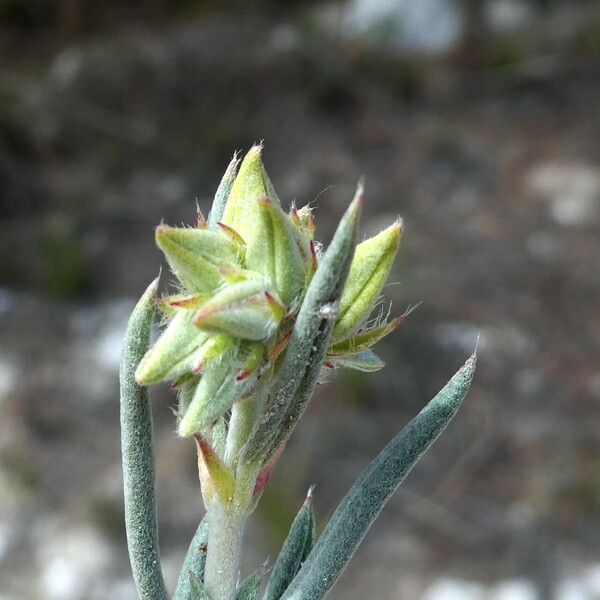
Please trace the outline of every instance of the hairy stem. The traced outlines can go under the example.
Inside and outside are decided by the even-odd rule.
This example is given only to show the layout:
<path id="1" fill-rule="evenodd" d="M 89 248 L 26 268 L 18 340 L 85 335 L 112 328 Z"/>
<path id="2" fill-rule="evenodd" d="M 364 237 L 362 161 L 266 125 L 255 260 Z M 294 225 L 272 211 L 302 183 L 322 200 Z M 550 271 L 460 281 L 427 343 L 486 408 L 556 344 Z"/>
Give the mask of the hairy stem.
<path id="1" fill-rule="evenodd" d="M 233 512 L 230 507 L 224 507 L 220 505 L 212 505 L 208 514 L 209 526 L 208 551 L 205 572 L 205 586 L 211 600 L 231 600 L 235 599 L 235 594 L 240 566 L 240 560 L 243 534 L 247 515 L 245 510 L 240 513 Z"/>

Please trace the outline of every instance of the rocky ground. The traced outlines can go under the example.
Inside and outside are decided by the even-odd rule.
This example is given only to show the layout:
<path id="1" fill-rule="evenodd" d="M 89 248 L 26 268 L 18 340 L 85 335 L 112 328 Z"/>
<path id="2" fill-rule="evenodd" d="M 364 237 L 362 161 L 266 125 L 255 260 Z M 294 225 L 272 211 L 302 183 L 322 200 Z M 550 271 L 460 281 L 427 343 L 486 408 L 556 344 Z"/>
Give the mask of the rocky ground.
<path id="1" fill-rule="evenodd" d="M 8 35 L 0 67 L 0 599 L 134 599 L 124 543 L 119 455 L 117 373 L 122 333 L 133 302 L 161 265 L 151 228 L 161 220 L 175 224 L 194 220 L 196 198 L 204 209 L 232 152 L 264 138 L 266 163 L 282 200 L 316 204 L 319 238 L 328 240 L 360 174 L 366 175 L 365 236 L 402 215 L 406 230 L 392 284 L 386 290 L 395 311 L 423 302 L 381 351 L 389 366 L 379 375 L 338 374 L 320 389 L 280 465 L 249 532 L 247 570 L 274 555 L 307 486 L 315 482 L 318 520 L 323 525 L 345 489 L 382 445 L 444 382 L 479 340 L 480 362 L 471 395 L 459 416 L 394 497 L 335 589 L 332 599 L 399 598 L 498 600 L 600 599 L 600 311 L 600 112 L 600 18 L 592 5 L 571 2 L 553 11 L 523 13 L 515 34 L 491 36 L 489 44 L 418 57 L 364 41 L 351 14 L 334 7 L 239 15 L 191 11 L 158 22 L 136 21 L 64 39 L 29 33 L 25 44 Z M 202 512 L 195 471 L 194 448 L 175 437 L 168 388 L 154 390 L 161 541 L 167 579 L 172 586 L 187 542 Z"/>

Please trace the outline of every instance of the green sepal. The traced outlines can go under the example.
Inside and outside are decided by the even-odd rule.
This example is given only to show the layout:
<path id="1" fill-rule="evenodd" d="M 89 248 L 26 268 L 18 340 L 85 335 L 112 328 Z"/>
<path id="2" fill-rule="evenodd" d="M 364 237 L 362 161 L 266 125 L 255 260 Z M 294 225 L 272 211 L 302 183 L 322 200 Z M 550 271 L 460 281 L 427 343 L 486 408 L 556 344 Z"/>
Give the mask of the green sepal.
<path id="1" fill-rule="evenodd" d="M 336 356 L 361 352 L 369 348 L 393 331 L 404 321 L 405 314 L 380 325 L 359 332 L 353 336 L 330 346 L 327 352 L 328 356 Z"/>
<path id="2" fill-rule="evenodd" d="M 315 530 L 313 507 L 312 487 L 311 487 L 303 504 L 295 518 L 272 571 L 263 600 L 279 600 L 299 570 L 303 562 L 311 551 L 314 542 Z"/>
<path id="3" fill-rule="evenodd" d="M 235 489 L 235 479 L 233 474 L 228 468 L 212 447 L 201 434 L 196 433 L 195 437 L 197 450 L 199 475 L 201 484 L 201 489 L 205 505 L 207 509 L 217 496 L 221 503 L 226 505 L 230 504 L 233 500 Z"/>
<path id="4" fill-rule="evenodd" d="M 312 241 L 315 235 L 316 227 L 315 219 L 311 208 L 308 204 L 297 210 L 294 205 L 289 213 L 292 221 L 295 226 L 303 235 L 308 241 Z"/>
<path id="5" fill-rule="evenodd" d="M 401 231 L 401 223 L 397 221 L 379 234 L 357 245 L 344 290 L 340 303 L 338 316 L 333 331 L 332 338 L 334 343 L 347 337 L 357 330 L 369 315 L 382 290 L 388 276 L 399 246 Z"/>
<path id="6" fill-rule="evenodd" d="M 279 204 L 279 201 L 263 165 L 261 158 L 262 146 L 253 146 L 243 159 L 233 185 L 221 219 L 223 223 L 233 228 L 246 242 L 247 257 L 266 256 L 267 239 L 263 214 L 259 206 L 259 201 L 266 197 Z"/>
<path id="7" fill-rule="evenodd" d="M 368 349 L 360 352 L 332 357 L 330 359 L 335 367 L 340 367 L 347 368 L 364 372 L 376 372 L 383 368 L 385 364 L 372 350 Z"/>
<path id="8" fill-rule="evenodd" d="M 249 268 L 261 273 L 269 278 L 284 303 L 288 305 L 299 298 L 305 285 L 308 264 L 302 255 L 295 228 L 289 216 L 284 213 L 279 205 L 266 198 L 261 198 L 259 202 L 266 234 L 265 254 L 261 254 L 248 249 L 246 261 Z"/>
<path id="9" fill-rule="evenodd" d="M 156 228 L 156 243 L 163 252 L 172 270 L 182 284 L 188 291 L 203 293 L 211 292 L 221 284 L 222 280 L 219 271 L 221 267 L 231 265 L 240 265 L 242 257 L 242 249 L 233 241 L 231 237 L 219 229 L 208 229 L 178 228 L 161 225 Z"/>
<path id="10" fill-rule="evenodd" d="M 418 460 L 437 438 L 456 413 L 470 386 L 475 368 L 476 358 L 473 354 L 439 393 L 425 407 L 421 412 L 392 439 L 354 484 L 339 505 L 301 569 L 283 595 L 281 600 L 322 600 L 341 573 L 384 505 Z"/>
<path id="11" fill-rule="evenodd" d="M 275 332 L 281 320 L 285 314 L 285 308 L 277 294 L 271 291 L 263 280 L 245 280 L 225 286 L 210 299 L 202 307 L 196 314 L 194 322 L 196 326 L 208 333 L 225 333 L 241 339 L 254 340 L 261 340 L 271 337 Z"/>
<path id="12" fill-rule="evenodd" d="M 223 459 L 225 455 L 227 436 L 228 431 L 227 422 L 224 416 L 221 416 L 214 425 L 212 429 L 212 445 L 219 456 Z"/>
<path id="13" fill-rule="evenodd" d="M 176 313 L 151 349 L 145 354 L 136 371 L 136 380 L 141 385 L 148 385 L 170 379 L 176 379 L 192 369 L 196 359 L 195 354 L 209 337 L 193 325 L 194 312 L 181 310 Z"/>
<path id="14" fill-rule="evenodd" d="M 183 437 L 188 437 L 208 427 L 226 412 L 240 398 L 251 391 L 259 374 L 263 356 L 263 350 L 261 344 L 243 344 L 234 360 L 228 360 L 224 359 L 213 362 L 202 372 L 202 376 L 189 406 L 179 423 L 178 432 Z"/>
<path id="15" fill-rule="evenodd" d="M 176 386 L 175 386 L 178 393 L 178 400 L 177 415 L 179 421 L 187 411 L 195 394 L 198 385 L 200 380 L 200 376 L 191 374 L 186 374 L 185 376 L 179 379 Z"/>

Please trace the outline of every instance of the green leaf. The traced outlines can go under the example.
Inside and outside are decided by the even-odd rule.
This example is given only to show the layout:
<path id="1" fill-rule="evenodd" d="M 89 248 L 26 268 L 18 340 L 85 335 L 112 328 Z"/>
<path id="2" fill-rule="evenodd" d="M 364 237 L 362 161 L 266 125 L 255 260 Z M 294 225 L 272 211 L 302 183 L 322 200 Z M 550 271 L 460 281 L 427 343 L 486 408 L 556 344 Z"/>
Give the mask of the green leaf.
<path id="1" fill-rule="evenodd" d="M 161 571 L 154 486 L 155 476 L 152 442 L 152 417 L 147 390 L 136 383 L 135 372 L 139 362 L 148 349 L 153 319 L 158 277 L 147 289 L 134 309 L 127 326 L 120 372 L 120 411 L 122 456 L 125 499 L 125 519 L 129 554 L 136 587 L 140 600 L 167 600 L 167 595 Z"/>
<path id="2" fill-rule="evenodd" d="M 319 600 L 324 597 L 335 582 L 386 502 L 417 461 L 435 440 L 456 413 L 469 388 L 474 373 L 476 358 L 474 353 L 438 394 L 397 436 L 393 438 L 351 488 L 339 505 L 324 531 L 301 569 L 284 594 L 281 600 Z"/>
<path id="3" fill-rule="evenodd" d="M 383 368 L 385 364 L 372 350 L 366 350 L 356 353 L 333 357 L 331 360 L 336 367 L 343 367 L 365 372 L 376 372 Z"/>
<path id="4" fill-rule="evenodd" d="M 206 560 L 206 546 L 208 538 L 208 520 L 205 516 L 200 523 L 191 542 L 180 573 L 173 599 L 176 600 L 191 600 L 195 598 L 194 593 L 194 584 L 198 581 L 202 582 L 204 576 L 204 572 Z"/>
<path id="5" fill-rule="evenodd" d="M 282 595 L 299 570 L 302 563 L 308 555 L 314 542 L 314 522 L 312 488 L 311 487 L 303 504 L 295 518 L 271 574 L 263 600 L 278 600 Z"/>
<path id="6" fill-rule="evenodd" d="M 201 579 L 193 573 L 191 572 L 189 573 L 190 587 L 190 600 L 210 600 L 207 592 Z"/>
<path id="7" fill-rule="evenodd" d="M 244 458 L 249 461 L 260 461 L 265 464 L 280 445 L 287 440 L 304 411 L 316 384 L 329 342 L 338 304 L 347 276 L 354 249 L 362 202 L 362 186 L 359 186 L 354 199 L 341 220 L 332 241 L 311 281 L 297 318 L 284 359 L 272 392 L 274 400 L 254 431 L 244 451 Z"/>

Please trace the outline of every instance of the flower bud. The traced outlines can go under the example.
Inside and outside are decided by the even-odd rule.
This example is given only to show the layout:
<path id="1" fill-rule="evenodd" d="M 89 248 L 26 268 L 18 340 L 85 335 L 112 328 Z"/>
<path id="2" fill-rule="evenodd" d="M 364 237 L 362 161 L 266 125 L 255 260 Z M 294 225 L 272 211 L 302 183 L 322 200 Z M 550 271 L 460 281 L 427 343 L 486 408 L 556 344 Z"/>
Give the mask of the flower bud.
<path id="1" fill-rule="evenodd" d="M 260 279 L 249 279 L 225 286 L 203 305 L 196 315 L 194 322 L 196 326 L 208 333 L 225 333 L 242 339 L 253 340 L 261 340 L 272 337 L 285 313 L 285 307 L 281 302 L 276 293 L 269 291 L 264 281 Z"/>
<path id="2" fill-rule="evenodd" d="M 401 222 L 397 221 L 379 234 L 357 245 L 346 284 L 340 302 L 339 313 L 333 331 L 332 339 L 334 343 L 344 339 L 353 333 L 364 321 L 368 316 L 381 292 L 389 273 L 399 246 L 399 241 L 401 233 Z"/>
<path id="3" fill-rule="evenodd" d="M 140 385 L 147 385 L 170 379 L 176 379 L 186 372 L 191 371 L 196 360 L 195 354 L 208 338 L 207 334 L 199 330 L 193 325 L 194 311 L 177 311 L 177 312 L 151 349 L 144 356 L 138 366 L 135 374 L 136 380 Z"/>
<path id="4" fill-rule="evenodd" d="M 315 235 L 316 227 L 315 219 L 310 205 L 306 205 L 299 209 L 293 208 L 290 215 L 297 228 L 306 236 L 308 240 L 313 240 Z"/>
<path id="5" fill-rule="evenodd" d="M 229 235 L 222 230 L 204 229 L 178 228 L 161 225 L 156 228 L 156 242 L 165 255 L 170 267 L 183 285 L 190 291 L 203 293 L 212 291 L 223 281 L 218 271 L 222 265 L 240 265 L 243 254 L 243 248 Z"/>
<path id="6" fill-rule="evenodd" d="M 259 202 L 266 234 L 266 255 L 261 255 L 254 249 L 249 248 L 246 257 L 248 267 L 268 277 L 285 304 L 289 305 L 300 296 L 305 285 L 307 269 L 307 263 L 301 252 L 294 226 L 289 216 L 282 211 L 279 205 L 266 198 L 262 198 Z"/>
<path id="7" fill-rule="evenodd" d="M 221 221 L 235 230 L 245 241 L 249 251 L 262 255 L 267 241 L 265 237 L 265 229 L 262 212 L 259 206 L 259 201 L 266 196 L 279 205 L 279 201 L 262 163 L 261 156 L 262 146 L 254 146 L 246 155 L 243 160 L 230 192 Z"/>
<path id="8" fill-rule="evenodd" d="M 244 345 L 232 359 L 225 358 L 213 362 L 202 372 L 202 376 L 191 401 L 179 424 L 179 434 L 183 437 L 187 437 L 208 427 L 228 410 L 236 401 L 252 390 L 260 373 L 264 355 L 262 344 L 252 343 Z"/>

